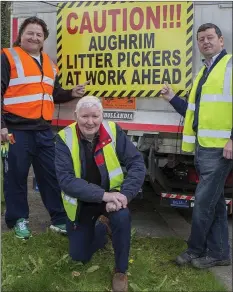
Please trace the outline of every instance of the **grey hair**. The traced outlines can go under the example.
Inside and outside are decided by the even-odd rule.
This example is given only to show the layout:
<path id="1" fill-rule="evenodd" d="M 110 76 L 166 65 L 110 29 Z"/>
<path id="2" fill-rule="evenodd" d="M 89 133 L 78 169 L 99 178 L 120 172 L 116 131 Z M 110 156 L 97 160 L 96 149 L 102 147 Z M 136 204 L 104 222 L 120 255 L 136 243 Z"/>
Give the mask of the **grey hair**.
<path id="1" fill-rule="evenodd" d="M 78 101 L 76 105 L 75 113 L 78 117 L 78 113 L 81 108 L 91 108 L 89 107 L 96 106 L 102 113 L 103 111 L 103 109 L 101 101 L 97 97 L 93 96 L 84 96 Z"/>

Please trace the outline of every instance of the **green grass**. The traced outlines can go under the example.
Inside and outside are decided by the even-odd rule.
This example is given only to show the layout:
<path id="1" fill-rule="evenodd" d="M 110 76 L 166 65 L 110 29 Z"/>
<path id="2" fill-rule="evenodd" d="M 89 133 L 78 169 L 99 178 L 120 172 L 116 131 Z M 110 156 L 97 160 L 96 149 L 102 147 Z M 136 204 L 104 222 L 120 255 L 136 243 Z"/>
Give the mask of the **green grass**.
<path id="1" fill-rule="evenodd" d="M 68 255 L 68 241 L 66 237 L 48 232 L 43 234 L 35 235 L 27 241 L 22 241 L 14 237 L 12 232 L 2 233 L 2 291 L 31 291 L 111 291 L 111 277 L 114 265 L 114 253 L 109 242 L 107 249 L 96 253 L 90 263 L 83 265 L 78 262 L 73 262 Z M 131 250 L 128 276 L 129 274 L 129 291 L 223 291 L 227 291 L 215 278 L 209 271 L 203 270 L 196 270 L 190 267 L 177 267 L 172 260 L 186 247 L 182 240 L 175 238 L 164 238 L 160 239 L 150 238 L 139 238 L 133 235 Z"/>

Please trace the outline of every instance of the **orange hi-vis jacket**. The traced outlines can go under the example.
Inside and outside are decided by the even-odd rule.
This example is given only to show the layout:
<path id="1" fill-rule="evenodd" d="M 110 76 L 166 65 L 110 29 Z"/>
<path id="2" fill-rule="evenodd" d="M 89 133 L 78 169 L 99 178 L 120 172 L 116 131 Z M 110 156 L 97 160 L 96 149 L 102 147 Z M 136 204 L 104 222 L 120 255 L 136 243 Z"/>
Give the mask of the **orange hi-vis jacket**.
<path id="1" fill-rule="evenodd" d="M 41 117 L 48 121 L 52 120 L 53 112 L 54 112 L 53 91 L 55 79 L 58 72 L 57 68 L 48 55 L 43 52 L 41 53 L 43 58 L 42 71 L 32 57 L 22 49 L 19 47 L 13 47 L 15 48 L 2 49 L 8 59 L 11 69 L 9 85 L 4 95 L 4 100 L 3 111 L 7 113 L 15 114 L 15 115 L 29 119 L 37 119 Z"/>

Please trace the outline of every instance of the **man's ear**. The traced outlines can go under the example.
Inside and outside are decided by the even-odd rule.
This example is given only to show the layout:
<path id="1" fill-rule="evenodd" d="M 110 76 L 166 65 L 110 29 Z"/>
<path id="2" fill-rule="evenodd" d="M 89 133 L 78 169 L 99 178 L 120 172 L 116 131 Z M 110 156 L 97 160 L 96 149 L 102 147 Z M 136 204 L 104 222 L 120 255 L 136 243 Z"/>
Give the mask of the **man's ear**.
<path id="1" fill-rule="evenodd" d="M 221 44 L 222 50 L 224 46 L 224 37 L 222 36 L 218 38 L 220 39 L 219 40 Z"/>

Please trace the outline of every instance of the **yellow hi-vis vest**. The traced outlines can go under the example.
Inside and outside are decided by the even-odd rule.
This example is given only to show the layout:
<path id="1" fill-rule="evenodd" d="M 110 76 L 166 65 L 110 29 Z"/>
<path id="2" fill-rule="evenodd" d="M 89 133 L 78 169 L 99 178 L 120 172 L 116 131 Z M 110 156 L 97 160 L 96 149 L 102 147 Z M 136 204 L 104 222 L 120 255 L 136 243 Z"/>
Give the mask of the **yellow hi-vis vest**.
<path id="1" fill-rule="evenodd" d="M 115 189 L 120 190 L 122 184 L 124 179 L 124 177 L 121 166 L 116 153 L 116 123 L 112 122 L 103 121 L 103 125 L 105 129 L 108 133 L 111 138 L 112 142 L 108 144 L 103 147 L 103 152 L 106 165 L 109 177 L 110 186 L 110 190 Z M 62 130 L 58 133 L 61 138 L 68 147 L 70 151 L 73 163 L 75 175 L 77 178 L 81 178 L 81 165 L 79 143 L 76 130 L 76 122 L 70 125 Z M 64 207 L 68 217 L 71 221 L 75 221 L 77 211 L 78 203 L 78 199 L 73 197 L 69 196 L 62 191 L 62 196 Z"/>
<path id="2" fill-rule="evenodd" d="M 198 122 L 198 131 L 196 134 L 193 129 L 193 125 L 195 106 L 196 90 L 203 73 L 205 66 L 199 72 L 194 82 L 189 98 L 188 107 L 186 113 L 183 133 L 182 150 L 188 152 L 193 152 L 195 148 L 195 141 L 197 135 L 198 142 L 202 147 L 224 148 L 224 147 L 231 135 L 232 123 L 232 55 L 226 55 L 219 61 L 210 73 L 206 81 L 202 87 L 200 102 Z"/>

